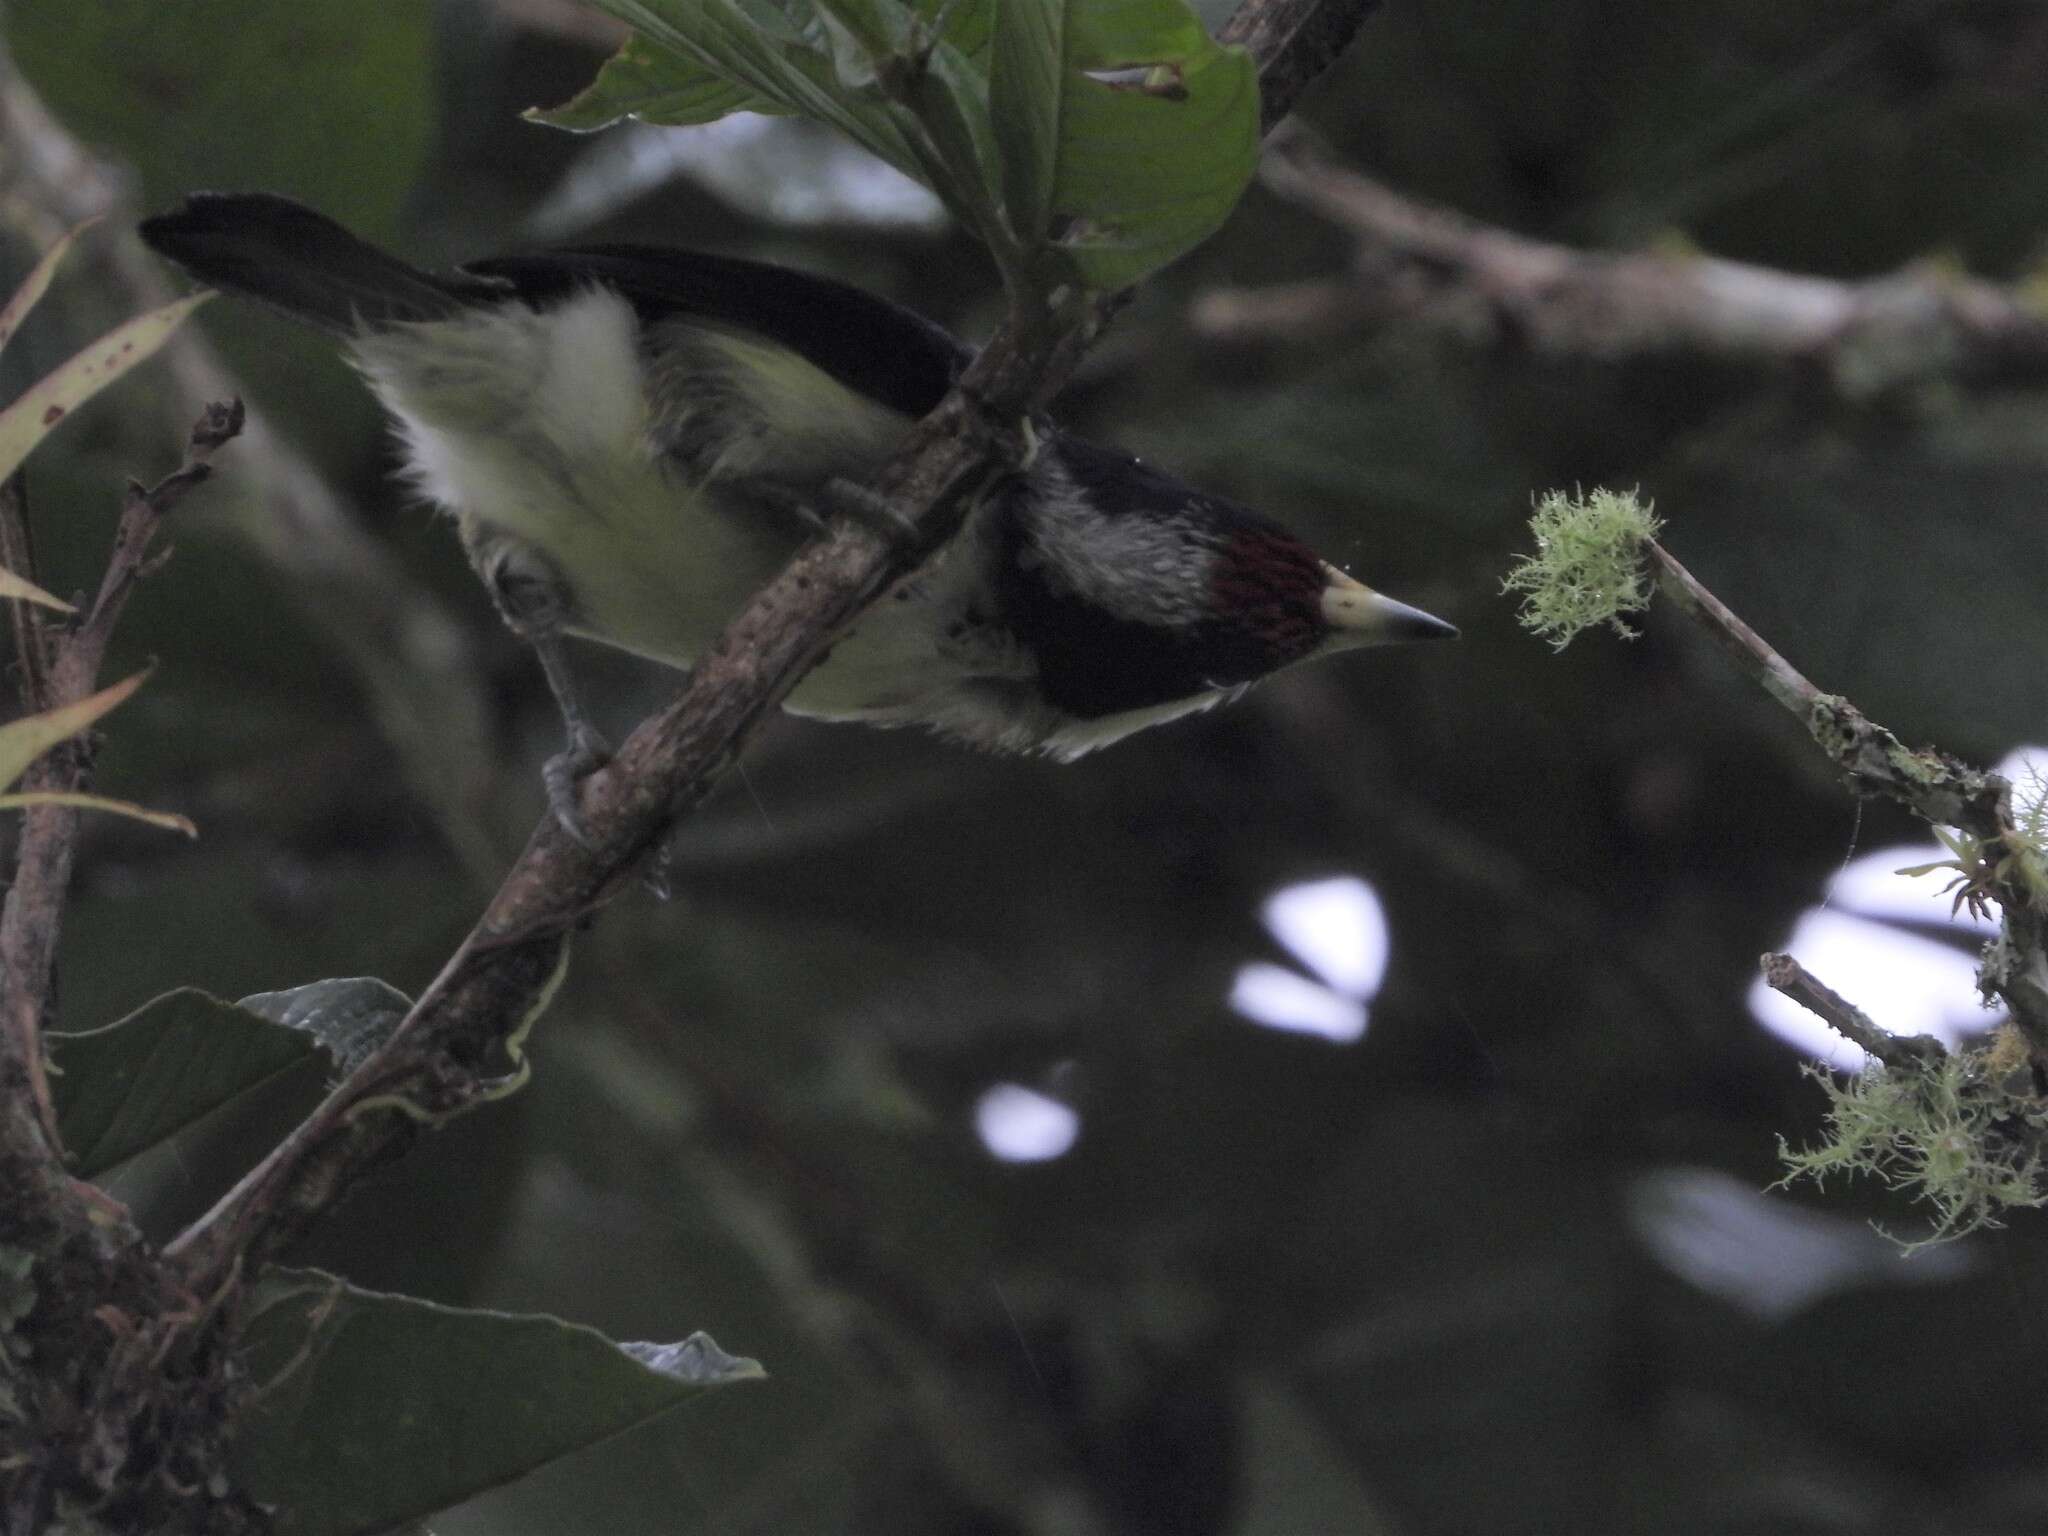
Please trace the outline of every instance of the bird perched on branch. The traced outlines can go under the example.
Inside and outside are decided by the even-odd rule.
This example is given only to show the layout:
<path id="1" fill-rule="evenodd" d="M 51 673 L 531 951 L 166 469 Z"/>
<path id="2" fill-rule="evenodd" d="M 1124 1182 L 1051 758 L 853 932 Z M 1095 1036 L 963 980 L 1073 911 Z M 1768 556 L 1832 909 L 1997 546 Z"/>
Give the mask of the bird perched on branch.
<path id="1" fill-rule="evenodd" d="M 349 356 L 397 424 L 410 480 L 454 516 L 466 549 L 509 624 L 535 646 L 570 729 L 570 751 L 550 765 L 550 800 L 575 831 L 573 778 L 604 753 L 578 706 L 559 640 L 575 634 L 685 668 L 808 534 L 803 513 L 880 466 L 913 420 L 937 406 L 971 354 L 922 317 L 849 285 L 773 266 L 672 249 L 611 245 L 493 258 L 445 275 L 418 271 L 294 201 L 263 194 L 202 194 L 140 226 L 145 241 L 202 282 L 254 298 L 344 338 Z M 787 699 L 795 713 L 887 725 L 916 723 L 979 746 L 1072 758 L 1144 727 L 1207 708 L 1287 664 L 1353 647 L 1453 635 L 1453 627 L 1352 580 L 1268 518 L 1113 451 L 1043 426 L 1040 451 L 983 498 L 956 539 L 887 602 L 866 613 Z"/>

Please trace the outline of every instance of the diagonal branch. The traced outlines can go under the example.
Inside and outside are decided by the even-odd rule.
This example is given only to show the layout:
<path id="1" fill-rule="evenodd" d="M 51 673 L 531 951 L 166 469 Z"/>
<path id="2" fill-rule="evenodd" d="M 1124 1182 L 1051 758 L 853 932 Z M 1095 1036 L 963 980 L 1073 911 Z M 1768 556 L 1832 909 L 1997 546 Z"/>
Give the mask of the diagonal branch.
<path id="1" fill-rule="evenodd" d="M 2002 776 L 1980 770 L 1933 748 L 1913 750 L 1842 697 L 1823 693 L 1709 591 L 1653 538 L 1644 549 L 1655 568 L 1660 589 L 1712 636 L 1737 666 L 1801 722 L 1858 795 L 1888 797 L 1934 827 L 1956 827 L 1964 838 L 1955 843 L 1958 899 L 2000 907 L 2001 934 L 1980 960 L 1978 982 L 1981 993 L 2005 1003 L 2037 1069 L 2048 1074 L 2048 869 L 2037 840 L 2023 833 L 2015 820 L 2011 785 Z M 1764 970 L 1772 985 L 1789 992 L 1860 1044 L 1864 1041 L 1840 1022 L 1847 1006 L 1824 989 L 1795 991 L 1771 976 L 1768 958 Z"/>
<path id="2" fill-rule="evenodd" d="M 1836 1032 L 1886 1066 L 1897 1069 L 1924 1066 L 1945 1054 L 1942 1044 L 1933 1037 L 1921 1033 L 1909 1036 L 1894 1035 L 1874 1023 L 1869 1016 L 1808 971 L 1794 956 L 1782 953 L 1767 953 L 1760 957 L 1759 968 L 1767 984 L 1807 1008 Z"/>
<path id="3" fill-rule="evenodd" d="M 450 1116 L 493 1092 L 490 1063 L 517 1050 L 523 1027 L 544 1007 L 565 962 L 569 931 L 603 903 L 675 819 L 702 800 L 759 723 L 790 691 L 846 624 L 943 545 L 959 527 L 977 494 L 1027 452 L 1023 425 L 1064 383 L 1111 305 L 1104 299 L 1067 331 L 1027 337 L 1011 325 L 1001 328 L 944 402 L 912 430 L 871 487 L 916 525 L 916 538 L 893 543 L 844 521 L 803 551 L 750 601 L 698 663 L 676 700 L 633 732 L 610 766 L 583 784 L 582 813 L 593 848 L 579 848 L 550 817 L 539 826 L 478 924 L 386 1045 L 337 1087 L 315 1113 L 167 1251 L 185 1262 L 189 1284 L 206 1292 L 255 1266 L 304 1229 L 365 1171 L 403 1152 L 420 1125 Z M 1272 108 L 1285 108 L 1351 37 L 1375 0 L 1247 0 L 1223 35 L 1248 43 Z"/>

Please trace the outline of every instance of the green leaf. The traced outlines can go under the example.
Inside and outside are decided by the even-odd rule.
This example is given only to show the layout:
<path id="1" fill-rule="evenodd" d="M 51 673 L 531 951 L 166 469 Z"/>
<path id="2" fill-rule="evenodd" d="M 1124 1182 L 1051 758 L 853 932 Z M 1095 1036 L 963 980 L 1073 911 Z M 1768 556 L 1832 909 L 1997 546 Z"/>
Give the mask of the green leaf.
<path id="1" fill-rule="evenodd" d="M 673 54 L 655 47 L 636 33 L 604 64 L 591 84 L 565 104 L 551 109 L 528 109 L 525 118 L 573 132 L 592 132 L 630 118 L 666 125 L 693 125 L 711 122 L 738 110 L 786 114 L 787 109 L 739 85 L 702 72 L 679 80 Z"/>
<path id="2" fill-rule="evenodd" d="M 915 13 L 901 0 L 815 0 L 817 17 L 823 25 L 837 77 L 843 85 L 856 90 L 886 89 L 885 74 L 892 72 L 892 60 L 907 59 L 912 42 L 912 22 Z"/>
<path id="3" fill-rule="evenodd" d="M 74 606 L 59 599 L 11 571 L 0 567 L 0 598 L 28 601 L 66 613 L 73 613 L 77 611 Z"/>
<path id="4" fill-rule="evenodd" d="M 47 290 L 59 265 L 79 236 L 98 221 L 96 217 L 83 221 L 58 238 L 43 255 L 0 312 L 0 351 L 4 349 L 10 339 Z"/>
<path id="5" fill-rule="evenodd" d="M 17 781 L 33 761 L 55 745 L 83 731 L 130 696 L 149 675 L 147 669 L 78 702 L 12 721 L 0 728 L 0 785 L 10 785 Z"/>
<path id="6" fill-rule="evenodd" d="M 1247 54 L 1215 44 L 1181 0 L 1103 0 L 1068 6 L 1067 57 L 1069 86 L 1063 102 L 1054 201 L 1057 213 L 1082 221 L 1058 248 L 1086 285 L 1108 291 L 1129 285 L 1197 245 L 1224 222 L 1257 167 L 1259 106 L 1256 70 Z M 1104 81 L 1095 75 L 1144 70 L 1143 79 Z"/>
<path id="7" fill-rule="evenodd" d="M 251 1375 L 262 1386 L 236 1444 L 236 1471 L 252 1496 L 276 1507 L 279 1536 L 338 1536 L 374 1532 L 432 1513 L 665 1413 L 713 1388 L 764 1375 L 757 1362 L 728 1355 L 701 1332 L 677 1344 L 617 1344 L 591 1329 L 549 1317 L 457 1309 L 411 1298 L 367 1292 L 318 1271 L 270 1271 L 255 1287 L 245 1341 Z"/>
<path id="8" fill-rule="evenodd" d="M 198 828 L 189 818 L 175 813 L 152 810 L 131 802 L 84 792 L 32 791 L 0 794 L 0 809 L 26 809 L 37 806 L 60 806 L 116 814 L 197 839 Z"/>
<path id="9" fill-rule="evenodd" d="M 627 112 L 651 123 L 698 123 L 708 120 L 706 106 L 724 100 L 734 109 L 803 115 L 835 127 L 874 154 L 930 186 L 957 216 L 1003 252 L 1015 245 L 996 211 L 996 152 L 986 93 L 985 68 L 967 50 L 987 47 L 990 0 L 922 0 L 915 8 L 896 0 L 637 0 L 595 0 L 602 8 L 635 28 L 640 47 L 629 41 L 590 89 L 562 108 L 535 116 L 583 130 Z M 944 35 L 932 31 L 932 18 L 943 15 Z"/>
<path id="10" fill-rule="evenodd" d="M 937 164 L 924 179 L 941 197 L 967 213 L 966 222 L 986 241 L 1007 275 L 1020 272 L 1038 232 L 1015 225 L 1002 205 L 1002 155 L 992 114 L 986 63 L 973 62 L 957 43 L 941 39 L 936 22 L 919 18 L 907 45 L 917 64 L 898 81 L 885 84 L 901 101 L 922 134 L 912 131 L 906 135 L 921 154 L 928 142 Z M 951 32 L 954 13 L 942 5 L 940 12 Z"/>
<path id="11" fill-rule="evenodd" d="M 0 413 L 0 480 L 13 473 L 51 430 L 68 415 L 158 350 L 198 306 L 214 296 L 210 290 L 202 290 L 125 322 L 85 348 L 35 384 Z"/>
<path id="12" fill-rule="evenodd" d="M 1221 51 L 1191 8 L 1177 0 L 1063 0 L 1068 14 L 1068 67 L 1085 70 L 1121 70 L 1175 61 L 1185 62 L 1210 50 Z"/>
<path id="13" fill-rule="evenodd" d="M 311 1038 L 262 1019 L 198 990 L 182 989 L 157 998 L 127 1018 L 93 1032 L 51 1035 L 50 1044 L 58 1074 L 51 1080 L 61 1134 L 79 1176 L 90 1177 L 149 1149 L 305 1060 L 313 1050 Z"/>
<path id="14" fill-rule="evenodd" d="M 1003 198 L 1013 226 L 1026 241 L 1037 241 L 1048 231 L 1053 205 L 1066 74 L 1063 55 L 1066 7 L 1061 0 L 998 0 L 989 82 L 990 112 L 1001 153 Z"/>
<path id="15" fill-rule="evenodd" d="M 1258 141 L 1257 80 L 1249 57 L 1216 44 L 1182 0 L 733 0 L 596 0 L 638 32 L 583 94 L 540 120 L 585 130 L 630 114 L 651 122 L 700 123 L 726 109 L 803 114 L 840 129 L 873 153 L 930 186 L 954 214 L 988 242 L 1018 302 L 1035 298 L 1028 285 L 1039 254 L 1052 255 L 1060 277 L 1103 290 L 1126 286 L 1202 241 L 1227 216 L 1255 169 Z"/>
<path id="16" fill-rule="evenodd" d="M 916 174 L 916 157 L 886 103 L 841 88 L 821 26 L 799 27 L 797 18 L 764 5 L 745 6 L 738 0 L 597 0 L 601 8 L 632 25 L 647 43 L 670 58 L 673 90 L 696 91 L 718 82 L 742 94 L 748 110 L 798 113 L 833 125 L 887 161 Z"/>

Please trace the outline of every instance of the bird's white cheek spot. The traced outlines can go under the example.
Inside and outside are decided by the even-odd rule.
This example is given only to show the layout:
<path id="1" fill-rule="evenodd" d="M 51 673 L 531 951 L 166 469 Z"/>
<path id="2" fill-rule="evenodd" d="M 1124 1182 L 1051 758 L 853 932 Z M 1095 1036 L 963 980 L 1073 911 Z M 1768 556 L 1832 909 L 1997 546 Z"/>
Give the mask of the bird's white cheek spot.
<path id="1" fill-rule="evenodd" d="M 1391 950 L 1383 906 L 1367 881 L 1348 875 L 1284 886 L 1265 901 L 1261 914 L 1269 933 L 1318 979 L 1270 962 L 1249 961 L 1238 969 L 1228 1001 L 1233 1010 L 1252 1023 L 1288 1032 L 1312 1034 L 1339 1044 L 1362 1039 L 1370 1019 L 1370 1002 L 1381 986 Z"/>
<path id="2" fill-rule="evenodd" d="M 1081 1118 L 1071 1106 L 1046 1094 L 1014 1082 L 1000 1082 L 983 1092 L 975 1106 L 975 1122 L 978 1135 L 989 1152 L 1001 1161 L 1026 1163 L 1050 1161 L 1067 1153 L 1078 1139 Z"/>

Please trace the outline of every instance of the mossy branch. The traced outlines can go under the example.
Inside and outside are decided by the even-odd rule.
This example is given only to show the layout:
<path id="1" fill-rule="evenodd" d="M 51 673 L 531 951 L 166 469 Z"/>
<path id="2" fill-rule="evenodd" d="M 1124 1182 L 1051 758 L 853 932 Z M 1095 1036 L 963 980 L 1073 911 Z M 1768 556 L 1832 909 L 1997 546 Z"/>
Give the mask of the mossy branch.
<path id="1" fill-rule="evenodd" d="M 1909 1067 L 1873 1065 L 1845 1082 L 1821 1067 L 1807 1068 L 1829 1098 L 1826 1136 L 1813 1148 L 1795 1149 L 1780 1139 L 1780 1158 L 1788 1170 L 1781 1184 L 1805 1177 L 1822 1184 L 1833 1174 L 1866 1174 L 1933 1207 L 1936 1225 L 1923 1237 L 1904 1243 L 1908 1251 L 2002 1225 L 2003 1212 L 2048 1204 L 2048 1189 L 2043 1185 L 2042 1148 L 2048 1144 L 2048 1104 L 2032 1091 L 2026 1074 L 2001 1069 L 2001 1051 L 1996 1044 L 1991 1049 L 1959 1052 L 1921 1060 Z"/>
<path id="2" fill-rule="evenodd" d="M 1511 570 L 1504 589 L 1523 595 L 1522 623 L 1560 649 L 1585 629 L 1602 624 L 1632 636 L 1626 617 L 1647 608 L 1651 584 L 1699 626 L 1766 694 L 1791 711 L 1859 795 L 1888 797 L 1928 823 L 1954 857 L 1943 861 L 1957 905 L 2000 917 L 1999 933 L 1979 959 L 1978 989 L 2008 1012 L 2011 1030 L 1991 1049 L 1947 1054 L 1928 1037 L 1892 1037 L 1788 956 L 1765 955 L 1764 976 L 1883 1064 L 1847 1088 L 1832 1083 L 1831 1138 L 1814 1151 L 1786 1154 L 1796 1175 L 1857 1168 L 1922 1194 L 1936 1205 L 1943 1237 L 1987 1224 L 1999 1208 L 2043 1203 L 2041 1148 L 2048 1143 L 2048 852 L 2040 810 L 2016 814 L 2010 782 L 1931 748 L 1911 749 L 1840 696 L 1824 693 L 1691 575 L 1655 538 L 1661 525 L 1633 494 L 1598 490 L 1588 495 L 1551 492 L 1540 499 L 1532 523 L 1538 550 Z M 2012 1070 L 1990 1068 L 2000 1052 L 2028 1070 L 2015 1097 Z"/>

